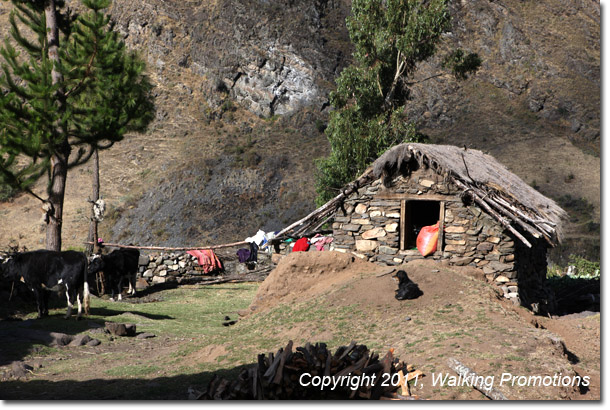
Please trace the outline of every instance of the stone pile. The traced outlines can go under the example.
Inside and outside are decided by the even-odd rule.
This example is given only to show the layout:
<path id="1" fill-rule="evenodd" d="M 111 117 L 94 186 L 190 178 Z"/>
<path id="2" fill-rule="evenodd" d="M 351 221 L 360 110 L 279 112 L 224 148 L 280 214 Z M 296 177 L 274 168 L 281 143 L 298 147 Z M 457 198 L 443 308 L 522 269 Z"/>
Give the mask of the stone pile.
<path id="1" fill-rule="evenodd" d="M 164 253 L 145 255 L 140 255 L 138 276 L 146 281 L 149 285 L 176 282 L 180 282 L 179 278 L 182 279 L 186 278 L 199 277 L 205 275 L 198 263 L 196 258 L 184 252 L 185 253 Z"/>

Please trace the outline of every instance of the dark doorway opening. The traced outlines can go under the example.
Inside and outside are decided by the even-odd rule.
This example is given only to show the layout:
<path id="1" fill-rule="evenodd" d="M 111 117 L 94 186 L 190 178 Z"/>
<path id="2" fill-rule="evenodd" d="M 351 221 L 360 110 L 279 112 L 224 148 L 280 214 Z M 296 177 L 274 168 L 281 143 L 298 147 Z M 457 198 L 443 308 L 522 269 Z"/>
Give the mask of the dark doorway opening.
<path id="1" fill-rule="evenodd" d="M 441 207 L 439 201 L 415 200 L 405 201 L 405 218 L 403 234 L 405 239 L 404 243 L 405 245 L 403 249 L 412 249 L 416 247 L 416 239 L 422 227 L 436 224 L 440 219 L 440 213 Z"/>

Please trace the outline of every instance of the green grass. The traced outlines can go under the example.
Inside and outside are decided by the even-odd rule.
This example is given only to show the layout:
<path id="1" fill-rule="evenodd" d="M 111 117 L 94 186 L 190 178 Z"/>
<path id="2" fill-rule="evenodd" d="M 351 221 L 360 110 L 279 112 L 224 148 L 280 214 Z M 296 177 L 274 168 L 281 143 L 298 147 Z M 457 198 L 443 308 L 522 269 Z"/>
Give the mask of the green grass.
<path id="1" fill-rule="evenodd" d="M 232 328 L 223 327 L 222 322 L 225 315 L 237 319 L 237 311 L 248 307 L 256 292 L 259 285 L 248 283 L 220 285 L 200 288 L 191 288 L 185 287 L 163 291 L 162 301 L 149 303 L 129 303 L 129 299 L 119 303 L 93 297 L 91 319 L 101 322 L 110 321 L 121 323 L 136 323 L 138 330 L 159 334 L 171 335 L 180 338 L 199 337 L 228 331 Z"/>
<path id="2" fill-rule="evenodd" d="M 124 378 L 134 378 L 146 376 L 154 374 L 160 371 L 162 369 L 158 366 L 152 365 L 130 365 L 118 364 L 116 367 L 106 370 L 105 373 L 110 376 Z"/>

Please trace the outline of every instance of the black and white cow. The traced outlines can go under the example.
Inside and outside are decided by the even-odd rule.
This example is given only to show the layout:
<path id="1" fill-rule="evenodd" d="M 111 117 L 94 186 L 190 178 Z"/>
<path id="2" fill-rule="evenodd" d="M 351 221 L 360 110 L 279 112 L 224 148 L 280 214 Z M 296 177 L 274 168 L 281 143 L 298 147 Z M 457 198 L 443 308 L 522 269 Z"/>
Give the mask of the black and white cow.
<path id="1" fill-rule="evenodd" d="M 88 274 L 92 275 L 103 270 L 105 279 L 112 292 L 111 300 L 114 300 L 115 292 L 118 294 L 118 300 L 122 300 L 121 294 L 124 280 L 126 280 L 129 286 L 128 295 L 135 295 L 135 284 L 140 253 L 138 249 L 118 249 L 107 255 L 97 255 L 93 257 L 89 264 L 88 270 Z"/>
<path id="2" fill-rule="evenodd" d="M 87 281 L 87 259 L 83 253 L 75 251 L 67 251 L 61 252 L 45 250 L 34 251 L 17 253 L 3 259 L 0 265 L 0 271 L 5 278 L 11 280 L 22 280 L 34 293 L 37 302 L 38 318 L 48 315 L 48 291 L 61 287 L 65 290 L 68 306 L 65 319 L 71 317 L 74 302 L 78 302 L 78 312 L 77 319 L 81 318 L 84 302 L 85 314 L 89 313 L 89 303 L 90 296 Z"/>

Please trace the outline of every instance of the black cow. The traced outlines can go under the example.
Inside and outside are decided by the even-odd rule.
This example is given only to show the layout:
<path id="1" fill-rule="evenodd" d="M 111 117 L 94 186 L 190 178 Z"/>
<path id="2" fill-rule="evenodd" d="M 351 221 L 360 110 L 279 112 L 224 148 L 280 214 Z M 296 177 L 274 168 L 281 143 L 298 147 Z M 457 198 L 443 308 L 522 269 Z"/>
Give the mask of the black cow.
<path id="1" fill-rule="evenodd" d="M 65 289 L 68 307 L 65 319 L 71 316 L 73 305 L 76 299 L 78 305 L 77 321 L 82 316 L 82 307 L 81 300 L 84 304 L 85 314 L 89 313 L 89 303 L 90 296 L 87 281 L 87 259 L 83 253 L 75 251 L 67 251 L 61 252 L 45 250 L 37 250 L 28 252 L 16 253 L 3 260 L 0 269 L 4 277 L 10 280 L 22 280 L 34 293 L 37 302 L 38 318 L 48 315 L 48 290 Z"/>
<path id="2" fill-rule="evenodd" d="M 118 300 L 122 299 L 121 293 L 124 279 L 128 281 L 129 287 L 128 294 L 135 295 L 135 283 L 139 260 L 140 252 L 136 249 L 118 249 L 107 255 L 95 255 L 89 264 L 88 271 L 89 276 L 103 270 L 105 279 L 111 289 L 112 295 L 112 300 L 114 300 L 116 290 L 118 294 Z"/>
<path id="3" fill-rule="evenodd" d="M 411 299 L 415 299 L 424 294 L 419 288 L 417 284 L 410 280 L 406 272 L 400 269 L 395 276 L 399 281 L 399 286 L 396 291 L 395 298 L 399 300 Z"/>

